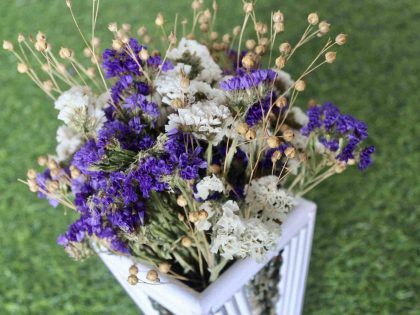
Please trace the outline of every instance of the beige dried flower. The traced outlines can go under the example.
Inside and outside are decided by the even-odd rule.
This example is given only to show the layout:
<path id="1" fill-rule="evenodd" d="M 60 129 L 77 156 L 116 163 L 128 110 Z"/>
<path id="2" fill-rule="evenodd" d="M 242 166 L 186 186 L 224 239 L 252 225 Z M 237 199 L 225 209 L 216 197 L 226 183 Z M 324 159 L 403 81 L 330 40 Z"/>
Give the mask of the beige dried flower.
<path id="1" fill-rule="evenodd" d="M 203 220 L 207 219 L 209 215 L 207 211 L 203 210 L 199 210 L 201 211 L 198 211 L 198 218 L 199 220 Z"/>
<path id="2" fill-rule="evenodd" d="M 157 271 L 152 269 L 153 270 L 149 270 L 146 276 L 146 279 L 152 282 L 158 282 L 160 281 Z"/>
<path id="3" fill-rule="evenodd" d="M 325 60 L 326 62 L 331 64 L 332 63 L 336 60 L 336 57 L 337 53 L 335 52 L 330 51 L 325 54 Z"/>
<path id="4" fill-rule="evenodd" d="M 130 266 L 129 269 L 129 274 L 134 275 L 138 274 L 139 270 L 138 267 L 134 264 Z"/>
<path id="5" fill-rule="evenodd" d="M 22 74 L 27 73 L 29 69 L 27 65 L 24 63 L 18 63 L 17 67 L 17 71 Z"/>
<path id="6" fill-rule="evenodd" d="M 347 39 L 347 35 L 342 33 L 340 34 L 338 34 L 335 39 L 335 43 L 338 45 L 344 45 L 346 43 Z"/>
<path id="7" fill-rule="evenodd" d="M 73 51 L 71 49 L 63 47 L 61 47 L 61 49 L 59 51 L 59 56 L 63 59 L 70 59 L 73 55 Z"/>
<path id="8" fill-rule="evenodd" d="M 280 44 L 279 49 L 281 53 L 288 54 L 290 53 L 292 48 L 290 44 L 287 42 L 283 42 L 285 43 Z"/>
<path id="9" fill-rule="evenodd" d="M 284 20 L 284 16 L 282 12 L 280 11 L 276 11 L 275 13 L 274 11 L 273 17 L 272 19 L 274 23 L 283 22 Z"/>
<path id="10" fill-rule="evenodd" d="M 36 41 L 46 41 L 46 36 L 43 32 L 39 31 L 38 32 L 36 36 Z"/>
<path id="11" fill-rule="evenodd" d="M 178 196 L 177 201 L 178 206 L 183 207 L 185 207 L 187 205 L 187 201 L 183 195 L 179 195 L 181 196 Z"/>
<path id="12" fill-rule="evenodd" d="M 276 136 L 271 136 L 267 138 L 267 145 L 271 148 L 277 148 L 281 143 L 280 139 Z"/>
<path id="13" fill-rule="evenodd" d="M 160 271 L 162 273 L 166 274 L 170 271 L 171 267 L 171 264 L 170 264 L 166 262 L 163 262 L 158 265 L 159 272 Z"/>
<path id="14" fill-rule="evenodd" d="M 309 14 L 307 20 L 309 24 L 313 25 L 317 25 L 319 22 L 319 17 L 317 13 L 314 12 Z"/>
<path id="15" fill-rule="evenodd" d="M 37 174 L 35 170 L 33 169 L 28 169 L 27 174 L 28 179 L 35 179 Z"/>
<path id="16" fill-rule="evenodd" d="M 211 164 L 208 168 L 209 172 L 212 174 L 219 174 L 221 172 L 221 168 L 220 165 L 216 164 Z"/>
<path id="17" fill-rule="evenodd" d="M 255 61 L 252 55 L 250 54 L 246 54 L 242 59 L 242 64 L 244 68 L 248 70 L 253 68 L 255 65 Z"/>
<path id="18" fill-rule="evenodd" d="M 238 133 L 241 135 L 245 135 L 249 129 L 249 125 L 248 127 L 247 123 L 243 122 L 243 123 L 238 124 L 237 128 L 236 128 Z"/>
<path id="19" fill-rule="evenodd" d="M 147 28 L 145 26 L 141 26 L 137 31 L 137 34 L 140 36 L 144 36 L 147 32 Z"/>
<path id="20" fill-rule="evenodd" d="M 119 39 L 115 39 L 113 40 L 112 41 L 112 47 L 113 49 L 118 51 L 122 49 L 123 45 L 122 41 Z"/>
<path id="21" fill-rule="evenodd" d="M 127 280 L 129 284 L 134 286 L 135 285 L 139 282 L 138 277 L 135 275 L 129 275 Z"/>
<path id="22" fill-rule="evenodd" d="M 139 56 L 141 60 L 145 61 L 149 58 L 149 54 L 147 49 L 146 48 L 142 48 L 139 53 Z"/>
<path id="23" fill-rule="evenodd" d="M 287 98 L 284 96 L 280 96 L 280 97 L 276 99 L 275 104 L 277 107 L 282 108 L 286 106 L 287 104 Z"/>
<path id="24" fill-rule="evenodd" d="M 192 245 L 192 241 L 189 237 L 185 236 L 184 235 L 181 239 L 181 242 L 182 246 L 186 247 L 187 248 L 191 247 Z"/>
<path id="25" fill-rule="evenodd" d="M 284 56 L 280 56 L 275 59 L 275 64 L 277 68 L 281 69 L 285 67 L 286 62 L 286 58 Z"/>
<path id="26" fill-rule="evenodd" d="M 196 0 L 192 1 L 192 2 L 191 6 L 193 10 L 199 10 L 201 7 L 202 3 L 203 2 L 199 0 Z"/>
<path id="27" fill-rule="evenodd" d="M 118 26 L 116 22 L 113 22 L 108 25 L 108 30 L 115 33 L 116 32 L 118 31 Z"/>
<path id="28" fill-rule="evenodd" d="M 248 39 L 245 43 L 245 45 L 248 50 L 252 50 L 254 49 L 256 45 L 256 41 L 252 39 Z"/>
<path id="29" fill-rule="evenodd" d="M 290 159 L 293 159 L 295 157 L 296 153 L 296 151 L 294 147 L 288 147 L 284 152 L 285 156 Z"/>
<path id="30" fill-rule="evenodd" d="M 214 31 L 210 33 L 210 38 L 213 42 L 214 41 L 218 38 L 218 33 Z"/>
<path id="31" fill-rule="evenodd" d="M 257 22 L 255 25 L 255 31 L 260 34 L 264 34 L 267 33 L 268 29 L 267 25 L 265 23 L 261 22 Z"/>
<path id="32" fill-rule="evenodd" d="M 239 36 L 241 31 L 241 26 L 238 25 L 234 27 L 232 32 L 234 36 Z"/>
<path id="33" fill-rule="evenodd" d="M 245 13 L 249 14 L 253 12 L 254 8 L 254 7 L 253 3 L 245 2 L 247 3 L 244 3 L 243 9 Z"/>
<path id="34" fill-rule="evenodd" d="M 252 129 L 250 129 L 246 132 L 245 136 L 246 140 L 250 141 L 255 139 L 256 137 L 256 131 Z"/>
<path id="35" fill-rule="evenodd" d="M 329 32 L 330 30 L 330 25 L 327 21 L 323 21 L 319 23 L 318 27 L 321 34 L 325 34 Z"/>
<path id="36" fill-rule="evenodd" d="M 3 49 L 7 51 L 13 51 L 14 47 L 12 43 L 12 42 L 5 40 L 3 42 Z"/>
<path id="37" fill-rule="evenodd" d="M 283 139 L 288 142 L 292 141 L 294 137 L 294 133 L 293 130 L 289 129 L 288 129 L 284 131 L 283 132 Z"/>
<path id="38" fill-rule="evenodd" d="M 25 41 L 25 36 L 21 33 L 20 32 L 17 38 L 18 42 L 21 43 Z"/>
<path id="39" fill-rule="evenodd" d="M 284 31 L 284 23 L 282 22 L 276 22 L 278 23 L 274 23 L 273 28 L 274 32 L 276 33 L 280 33 Z"/>
<path id="40" fill-rule="evenodd" d="M 301 80 L 302 79 L 296 81 L 294 86 L 297 91 L 301 92 L 305 90 L 306 86 L 306 85 L 305 81 Z"/>
<path id="41" fill-rule="evenodd" d="M 281 151 L 277 150 L 272 154 L 271 159 L 272 163 L 276 163 L 277 161 L 281 159 L 282 154 Z"/>
<path id="42" fill-rule="evenodd" d="M 131 30 L 131 25 L 127 23 L 125 23 L 121 25 L 123 31 L 126 32 L 130 32 Z"/>
<path id="43" fill-rule="evenodd" d="M 43 156 L 39 156 L 37 159 L 37 161 L 38 165 L 42 166 L 46 166 L 48 161 L 47 157 Z"/>
<path id="44" fill-rule="evenodd" d="M 164 21 L 164 16 L 160 13 L 159 12 L 155 20 L 155 24 L 160 27 L 162 27 L 164 25 L 165 19 Z"/>

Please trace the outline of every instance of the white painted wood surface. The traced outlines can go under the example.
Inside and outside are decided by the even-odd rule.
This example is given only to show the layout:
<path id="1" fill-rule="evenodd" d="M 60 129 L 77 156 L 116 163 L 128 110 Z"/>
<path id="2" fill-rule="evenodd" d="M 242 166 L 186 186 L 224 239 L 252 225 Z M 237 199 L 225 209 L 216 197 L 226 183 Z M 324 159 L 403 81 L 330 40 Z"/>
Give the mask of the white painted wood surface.
<path id="1" fill-rule="evenodd" d="M 99 256 L 145 315 L 160 315 L 152 306 L 149 298 L 153 299 L 175 315 L 253 315 L 252 310 L 248 301 L 245 287 L 250 280 L 263 268 L 265 264 L 259 264 L 251 259 L 245 259 L 237 262 L 222 274 L 220 278 L 210 285 L 207 289 L 200 293 L 196 292 L 180 282 L 164 275 L 159 275 L 161 279 L 161 284 L 139 284 L 133 287 L 127 283 L 128 269 L 132 262 L 129 258 L 113 255 L 106 252 L 98 251 Z M 302 310 L 316 214 L 316 204 L 300 198 L 297 207 L 292 211 L 283 225 L 283 232 L 277 248 L 282 251 L 282 265 L 280 271 L 280 279 L 279 286 L 280 298 L 276 306 L 277 314 L 282 315 L 300 315 Z M 151 266 L 137 264 L 140 270 L 139 275 L 143 280 Z M 277 255 L 278 252 L 271 252 L 268 260 Z"/>

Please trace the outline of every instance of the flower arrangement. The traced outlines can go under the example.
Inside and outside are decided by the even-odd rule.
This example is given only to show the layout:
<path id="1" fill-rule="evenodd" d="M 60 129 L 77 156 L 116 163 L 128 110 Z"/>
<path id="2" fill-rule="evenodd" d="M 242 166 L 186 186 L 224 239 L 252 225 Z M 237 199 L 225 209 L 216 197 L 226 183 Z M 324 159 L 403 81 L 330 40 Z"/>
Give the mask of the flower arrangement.
<path id="1" fill-rule="evenodd" d="M 71 48 L 60 48 L 57 57 L 45 34 L 40 32 L 35 37 L 18 35 L 18 49 L 9 41 L 3 41 L 3 48 L 17 56 L 17 71 L 25 74 L 52 99 L 62 125 L 56 132 L 57 146 L 55 155 L 39 156 L 38 163 L 44 170 L 29 169 L 25 183 L 41 198 L 46 198 L 53 207 L 61 205 L 76 212 L 79 217 L 57 241 L 73 259 L 80 260 L 92 255 L 94 243 L 118 255 L 129 256 L 132 260 L 146 262 L 155 267 L 147 273 L 146 279 L 140 279 L 135 264 L 127 271 L 129 284 L 135 285 L 139 282 L 159 282 L 159 271 L 181 280 L 200 291 L 216 279 L 233 261 L 248 257 L 262 263 L 269 251 L 273 251 L 281 234 L 282 223 L 293 209 L 297 199 L 307 193 L 329 177 L 355 164 L 363 171 L 370 165 L 374 147 L 363 145 L 368 135 L 366 123 L 344 113 L 329 101 L 321 105 L 311 100 L 306 114 L 298 105 L 298 97 L 305 89 L 308 76 L 323 65 L 334 63 L 336 59 L 335 47 L 345 44 L 348 35 L 339 34 L 333 39 L 328 38 L 302 73 L 292 75 L 284 71 L 292 57 L 309 41 L 325 39 L 330 31 L 330 25 L 315 13 L 309 14 L 307 27 L 297 43 L 279 42 L 278 38 L 284 31 L 284 15 L 279 11 L 272 13 L 268 24 L 257 20 L 254 2 L 243 2 L 244 22 L 221 37 L 216 31 L 217 1 L 207 10 L 201 0 L 194 0 L 192 23 L 186 20 L 169 25 L 163 15 L 158 14 L 154 23 L 162 32 L 163 53 L 151 48 L 153 41 L 144 25 L 138 29 L 139 42 L 131 33 L 131 25 L 108 24 L 114 37 L 111 47 L 102 51 L 95 30 L 100 0 L 93 0 L 92 30 L 89 38 L 81 29 L 74 14 L 71 1 L 67 0 L 67 5 L 86 47 L 83 52 L 92 65 L 87 67 Z"/>

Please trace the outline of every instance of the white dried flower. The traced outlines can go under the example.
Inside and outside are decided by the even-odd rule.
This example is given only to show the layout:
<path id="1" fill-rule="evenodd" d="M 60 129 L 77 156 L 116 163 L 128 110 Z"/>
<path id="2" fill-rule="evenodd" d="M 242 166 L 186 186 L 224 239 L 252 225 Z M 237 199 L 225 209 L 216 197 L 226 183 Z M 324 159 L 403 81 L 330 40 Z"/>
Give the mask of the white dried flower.
<path id="1" fill-rule="evenodd" d="M 57 157 L 57 161 L 60 162 L 64 161 L 70 158 L 78 149 L 83 142 L 82 135 L 73 129 L 65 125 L 58 128 L 56 138 L 58 144 L 56 148 Z"/>
<path id="2" fill-rule="evenodd" d="M 264 223 L 259 218 L 244 219 L 239 216 L 239 207 L 236 202 L 229 200 L 222 206 L 223 214 L 213 227 L 211 250 L 214 253 L 220 252 L 223 257 L 227 259 L 251 257 L 259 262 L 264 260 L 268 251 L 275 249 L 280 233 L 280 228 L 278 224 L 270 222 Z"/>
<path id="3" fill-rule="evenodd" d="M 294 198 L 284 190 L 278 188 L 278 177 L 270 175 L 271 176 L 266 176 L 252 180 L 250 184 L 246 189 L 246 194 L 245 201 L 246 205 L 251 211 L 251 213 L 258 214 L 263 222 L 275 220 L 282 222 L 286 219 L 287 214 L 293 207 Z"/>
<path id="4" fill-rule="evenodd" d="M 196 186 L 197 192 L 195 195 L 195 198 L 201 198 L 202 200 L 206 200 L 211 192 L 224 192 L 224 186 L 222 181 L 213 174 L 212 176 L 207 176 L 203 178 L 200 182 L 198 182 Z"/>
<path id="5" fill-rule="evenodd" d="M 211 202 L 207 201 L 206 201 L 198 208 L 201 210 L 202 210 L 206 211 L 208 215 L 206 219 L 202 220 L 200 220 L 197 222 L 195 224 L 196 229 L 200 231 L 205 231 L 209 230 L 212 225 L 212 223 L 211 222 L 214 217 L 215 213 L 216 213 L 213 207 Z"/>
<path id="6" fill-rule="evenodd" d="M 302 110 L 302 109 L 296 106 L 293 106 L 290 110 L 289 115 L 292 115 L 294 121 L 298 124 L 302 126 L 304 126 L 308 124 L 309 120 L 308 116 Z"/>
<path id="7" fill-rule="evenodd" d="M 198 139 L 206 140 L 216 146 L 223 138 L 227 134 L 227 130 L 233 122 L 233 119 L 230 111 L 226 106 L 217 104 L 216 102 L 210 101 L 206 101 L 204 102 L 197 102 L 190 107 L 186 108 L 181 108 L 175 113 L 168 116 L 168 122 L 164 129 L 168 132 L 176 128 L 177 129 L 188 132 L 192 132 Z"/>
<path id="8" fill-rule="evenodd" d="M 191 66 L 186 64 L 178 63 L 174 69 L 165 72 L 160 75 L 155 82 L 156 91 L 162 98 L 162 103 L 172 106 L 172 101 L 176 99 L 183 100 L 185 104 L 189 104 L 194 103 L 196 99 L 196 95 L 199 95 L 201 99 L 204 96 L 208 101 L 212 100 L 220 104 L 225 102 L 226 98 L 224 91 L 212 88 L 208 83 L 196 80 L 190 80 L 187 88 L 181 86 L 181 82 L 180 77 L 182 72 L 187 76 L 191 70 Z"/>
<path id="9" fill-rule="evenodd" d="M 185 52 L 189 51 L 191 55 L 194 55 L 200 58 L 200 63 L 202 70 L 200 71 L 195 79 L 200 81 L 204 81 L 210 83 L 220 80 L 222 75 L 222 70 L 216 63 L 211 56 L 209 51 L 206 46 L 203 45 L 194 40 L 189 40 L 182 38 L 178 45 L 178 47 L 174 48 L 168 52 L 167 57 L 173 60 L 181 59 Z"/>
<path id="10" fill-rule="evenodd" d="M 79 132 L 87 134 L 98 131 L 102 126 L 105 121 L 105 115 L 102 109 L 106 103 L 106 94 L 102 95 L 98 98 L 94 96 L 89 88 L 85 87 L 72 87 L 71 89 L 61 94 L 55 102 L 55 108 L 59 110 L 58 118 L 66 123 L 65 124 Z"/>

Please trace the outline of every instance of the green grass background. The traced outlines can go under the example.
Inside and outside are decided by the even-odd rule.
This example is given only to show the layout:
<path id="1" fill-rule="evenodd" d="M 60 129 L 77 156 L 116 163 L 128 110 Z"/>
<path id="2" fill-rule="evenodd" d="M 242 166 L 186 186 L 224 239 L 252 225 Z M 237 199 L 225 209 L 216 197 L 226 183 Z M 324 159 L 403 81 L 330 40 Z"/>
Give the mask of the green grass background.
<path id="1" fill-rule="evenodd" d="M 419 231 L 418 225 L 420 190 L 419 180 L 420 94 L 419 84 L 420 64 L 420 2 L 416 0 L 379 0 L 361 1 L 345 0 L 301 1 L 285 0 L 279 1 L 259 0 L 259 16 L 280 8 L 286 15 L 286 31 L 283 37 L 294 43 L 305 26 L 306 14 L 315 11 L 331 22 L 333 35 L 341 31 L 350 34 L 348 44 L 339 50 L 337 62 L 312 75 L 301 103 L 311 96 L 321 101 L 333 100 L 346 112 L 351 113 L 368 122 L 372 141 L 377 147 L 374 166 L 363 174 L 354 169 L 331 179 L 307 197 L 317 202 L 319 208 L 305 303 L 304 314 L 328 315 L 337 314 L 420 314 Z M 45 201 L 39 200 L 16 180 L 25 177 L 26 169 L 34 165 L 37 156 L 53 151 L 55 146 L 55 131 L 58 125 L 52 103 L 23 76 L 16 73 L 14 58 L 2 51 L 0 57 L 0 314 L 139 314 L 137 309 L 97 257 L 81 263 L 72 262 L 55 242 L 57 235 L 63 232 L 72 218 L 64 215 L 63 210 L 50 208 Z M 19 31 L 35 34 L 39 30 L 44 30 L 55 47 L 68 46 L 80 49 L 81 43 L 65 7 L 64 1 L 10 0 L 0 2 L 0 38 L 14 39 Z M 151 25 L 158 10 L 171 16 L 176 11 L 184 13 L 190 1 L 103 0 L 98 31 L 107 38 L 106 24 L 112 21 Z M 230 27 L 241 22 L 241 5 L 239 0 L 221 0 L 220 27 Z M 316 44 L 302 50 L 288 71 L 295 74 L 311 57 Z M 87 28 L 90 20 L 89 1 L 74 0 L 83 27 Z"/>

